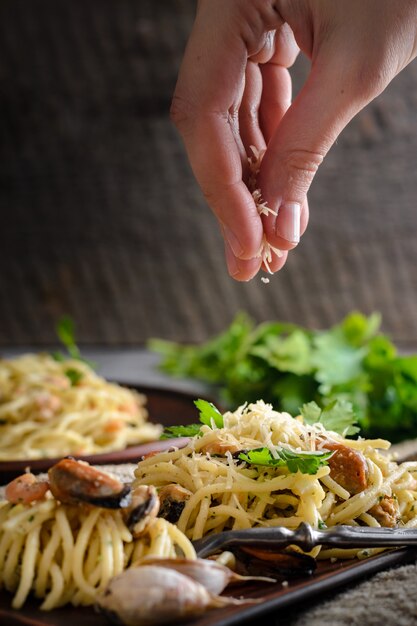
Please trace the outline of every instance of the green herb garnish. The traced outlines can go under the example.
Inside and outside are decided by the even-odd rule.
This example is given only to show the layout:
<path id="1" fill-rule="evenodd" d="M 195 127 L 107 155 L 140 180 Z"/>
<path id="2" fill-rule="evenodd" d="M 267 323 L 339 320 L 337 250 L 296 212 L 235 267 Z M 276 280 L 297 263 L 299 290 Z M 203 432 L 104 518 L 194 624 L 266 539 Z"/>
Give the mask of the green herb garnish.
<path id="1" fill-rule="evenodd" d="M 174 426 L 166 427 L 161 435 L 160 439 L 165 439 L 185 437 L 190 437 L 199 436 L 201 428 L 201 424 L 191 424 L 184 426 Z"/>
<path id="2" fill-rule="evenodd" d="M 216 428 L 223 428 L 223 416 L 217 408 L 212 403 L 202 399 L 199 399 L 193 402 L 199 411 L 199 416 L 200 424 L 193 424 L 182 426 L 173 426 L 165 428 L 160 438 L 165 439 L 180 437 L 192 437 L 201 435 L 201 424 L 202 424 L 212 427 L 213 422 Z"/>
<path id="3" fill-rule="evenodd" d="M 76 386 L 80 381 L 83 377 L 83 373 L 80 371 L 74 368 L 67 368 L 64 373 L 70 381 L 72 386 Z"/>
<path id="4" fill-rule="evenodd" d="M 238 454 L 238 458 L 249 464 L 254 465 L 274 467 L 286 466 L 291 473 L 295 473 L 298 471 L 305 474 L 316 474 L 319 468 L 327 464 L 327 460 L 332 456 L 333 452 L 296 452 L 287 448 L 279 447 L 275 448 L 276 456 L 273 455 L 272 451 L 268 448 L 262 447 Z"/>
<path id="5" fill-rule="evenodd" d="M 310 424 L 321 423 L 326 430 L 333 431 L 344 436 L 356 434 L 360 429 L 356 426 L 357 418 L 353 411 L 352 404 L 345 400 L 335 400 L 322 409 L 318 406 L 316 402 L 310 402 L 302 406 L 301 413 L 305 423 Z"/>
<path id="6" fill-rule="evenodd" d="M 58 337 L 62 343 L 66 348 L 71 358 L 76 359 L 81 359 L 81 354 L 79 349 L 75 342 L 75 326 L 73 321 L 69 316 L 64 316 L 59 320 L 57 325 L 56 330 Z"/>
<path id="7" fill-rule="evenodd" d="M 218 428 L 223 428 L 224 424 L 223 419 L 223 415 L 219 411 L 212 403 L 201 399 L 197 399 L 199 400 L 194 401 L 195 406 L 200 410 L 199 417 L 200 422 L 206 425 L 211 427 L 213 421 L 217 429 Z"/>
<path id="8" fill-rule="evenodd" d="M 56 361 L 64 362 L 69 358 L 83 362 L 93 368 L 96 367 L 94 363 L 82 357 L 80 350 L 75 341 L 75 325 L 73 320 L 69 316 L 64 316 L 57 322 L 56 331 L 58 337 L 67 350 L 68 356 L 58 351 L 51 354 Z M 69 368 L 64 372 L 74 387 L 83 377 L 83 373 L 73 368 Z"/>
<path id="9" fill-rule="evenodd" d="M 162 355 L 162 369 L 173 376 L 197 379 L 215 385 L 224 406 L 233 409 L 245 403 L 262 399 L 279 411 L 286 411 L 296 416 L 304 405 L 312 400 L 322 409 L 330 406 L 337 399 L 350 403 L 357 416 L 362 435 L 368 437 L 385 437 L 395 442 L 417 436 L 417 355 L 399 356 L 390 339 L 379 332 L 380 317 L 377 313 L 368 317 L 355 312 L 328 330 L 311 330 L 295 325 L 276 322 L 269 322 L 256 325 L 246 314 L 239 314 L 225 332 L 200 346 L 184 345 L 158 340 L 151 341 L 148 346 Z"/>

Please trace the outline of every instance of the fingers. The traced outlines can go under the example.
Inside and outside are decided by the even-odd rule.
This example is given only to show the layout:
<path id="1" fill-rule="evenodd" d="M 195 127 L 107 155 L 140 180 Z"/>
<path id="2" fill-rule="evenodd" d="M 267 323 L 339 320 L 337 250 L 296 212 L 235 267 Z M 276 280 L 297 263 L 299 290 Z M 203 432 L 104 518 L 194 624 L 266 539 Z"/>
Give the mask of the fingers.
<path id="1" fill-rule="evenodd" d="M 248 260 L 243 260 L 236 257 L 225 236 L 225 256 L 229 274 L 236 280 L 241 281 L 248 281 L 254 277 L 258 272 L 261 266 L 261 259 L 258 257 Z"/>
<path id="2" fill-rule="evenodd" d="M 254 146 L 259 150 L 264 150 L 268 142 L 273 135 L 291 103 L 292 87 L 290 75 L 286 67 L 292 65 L 299 51 L 291 30 L 285 23 L 275 34 L 267 37 L 265 45 L 253 58 L 262 65 L 249 60 L 246 69 L 246 82 L 239 113 L 239 129 L 247 154 L 251 154 L 250 146 Z M 299 221 L 300 226 L 297 237 L 305 230 L 308 218 L 308 205 L 304 203 Z M 274 255 L 273 260 L 263 269 L 276 271 L 282 267 L 285 262 L 286 257 L 282 260 Z M 280 249 L 285 250 L 292 248 L 297 244 L 281 241 Z M 284 214 L 284 232 L 287 225 Z"/>
<path id="3" fill-rule="evenodd" d="M 262 98 L 259 109 L 260 119 L 260 123 L 266 143 L 268 144 L 285 114 L 291 104 L 292 94 L 292 84 L 290 75 L 287 69 L 283 66 L 272 63 L 269 63 L 261 67 L 263 86 Z"/>
<path id="4" fill-rule="evenodd" d="M 273 246 L 287 250 L 297 244 L 308 220 L 306 195 L 312 181 L 324 157 L 340 132 L 356 112 L 360 109 L 360 105 L 349 97 L 349 90 L 342 80 L 337 64 L 328 61 L 322 65 L 319 61 L 314 67 L 304 87 L 275 130 L 271 138 L 261 166 L 259 181 L 263 197 L 279 216 L 263 216 L 263 223 L 267 239 Z"/>
<path id="5" fill-rule="evenodd" d="M 284 265 L 287 259 L 288 252 L 284 251 L 279 256 L 273 253 L 267 267 L 262 261 L 261 256 L 255 258 L 250 260 L 242 260 L 236 257 L 227 241 L 225 239 L 225 251 L 226 261 L 229 273 L 233 278 L 239 281 L 248 281 L 255 277 L 261 268 L 268 273 L 274 273 L 280 270 Z"/>
<path id="6" fill-rule="evenodd" d="M 255 258 L 262 241 L 263 227 L 251 194 L 242 180 L 242 167 L 237 115 L 243 92 L 247 54 L 244 42 L 240 37 L 232 36 L 222 27 L 225 20 L 222 2 L 201 3 L 202 10 L 198 13 L 182 64 L 171 110 L 172 117 L 182 135 L 193 171 L 210 206 L 219 220 L 225 237 L 235 256 L 246 260 Z"/>
<path id="7" fill-rule="evenodd" d="M 293 33 L 288 24 L 283 24 L 281 28 L 277 31 L 275 38 L 275 48 L 268 63 L 261 65 L 263 86 L 262 99 L 260 105 L 260 124 L 267 144 L 269 142 L 287 110 L 291 104 L 292 94 L 292 87 L 291 78 L 287 68 L 292 66 L 299 52 L 299 49 L 295 41 Z"/>
<path id="8" fill-rule="evenodd" d="M 254 146 L 259 150 L 266 150 L 266 143 L 260 127 L 259 118 L 259 110 L 263 87 L 263 81 L 260 68 L 258 64 L 248 59 L 245 78 L 245 87 L 239 112 L 239 127 L 240 133 L 247 155 L 251 155 L 250 147 Z"/>

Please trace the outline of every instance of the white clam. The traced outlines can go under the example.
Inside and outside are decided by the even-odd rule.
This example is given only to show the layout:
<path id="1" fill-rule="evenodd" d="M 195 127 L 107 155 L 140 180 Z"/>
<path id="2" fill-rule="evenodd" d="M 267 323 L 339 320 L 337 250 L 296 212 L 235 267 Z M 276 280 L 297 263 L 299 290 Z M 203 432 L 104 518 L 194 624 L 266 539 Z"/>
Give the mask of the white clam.
<path id="1" fill-rule="evenodd" d="M 251 603 L 256 601 L 241 601 L 217 596 L 208 592 L 204 586 L 181 573 L 172 569 L 150 565 L 132 568 L 111 579 L 103 594 L 97 598 L 97 607 L 111 618 L 115 618 L 127 626 L 150 626 L 172 622 L 178 622 L 182 618 L 188 618 L 196 616 L 211 608 L 216 608 L 234 604 Z"/>
<path id="2" fill-rule="evenodd" d="M 224 565 L 213 560 L 201 559 L 190 559 L 158 558 L 146 557 L 141 561 L 137 563 L 141 565 L 154 565 L 160 567 L 173 569 L 185 575 L 204 586 L 206 590 L 213 594 L 220 594 L 229 584 L 242 582 L 251 580 L 275 583 L 276 579 L 264 577 L 244 576 L 237 574 Z"/>

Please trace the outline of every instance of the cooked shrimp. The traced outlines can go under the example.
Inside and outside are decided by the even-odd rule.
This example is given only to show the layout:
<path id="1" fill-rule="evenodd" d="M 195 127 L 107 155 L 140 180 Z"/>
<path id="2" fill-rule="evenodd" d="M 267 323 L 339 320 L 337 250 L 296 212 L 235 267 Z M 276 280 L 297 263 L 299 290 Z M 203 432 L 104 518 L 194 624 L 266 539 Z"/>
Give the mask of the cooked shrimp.
<path id="1" fill-rule="evenodd" d="M 49 482 L 45 480 L 38 480 L 36 476 L 31 473 L 26 473 L 11 481 L 6 487 L 5 492 L 5 497 L 11 504 L 29 504 L 35 501 L 42 500 L 49 489 Z"/>
<path id="2" fill-rule="evenodd" d="M 59 397 L 55 395 L 48 392 L 40 392 L 35 395 L 34 399 L 34 403 L 38 410 L 37 415 L 37 419 L 41 421 L 47 421 L 56 415 L 61 409 L 62 403 Z"/>
<path id="3" fill-rule="evenodd" d="M 363 454 L 350 448 L 343 444 L 336 442 L 327 440 L 320 443 L 320 448 L 335 452 L 328 461 L 330 469 L 330 477 L 339 484 L 351 494 L 356 494 L 366 489 L 367 485 L 368 468 L 365 458 Z"/>
<path id="4" fill-rule="evenodd" d="M 48 470 L 51 491 L 56 499 L 64 503 L 74 504 L 87 503 L 106 508 L 118 508 L 127 506 L 130 487 L 106 473 L 96 469 L 87 463 L 68 458 L 61 461 Z"/>

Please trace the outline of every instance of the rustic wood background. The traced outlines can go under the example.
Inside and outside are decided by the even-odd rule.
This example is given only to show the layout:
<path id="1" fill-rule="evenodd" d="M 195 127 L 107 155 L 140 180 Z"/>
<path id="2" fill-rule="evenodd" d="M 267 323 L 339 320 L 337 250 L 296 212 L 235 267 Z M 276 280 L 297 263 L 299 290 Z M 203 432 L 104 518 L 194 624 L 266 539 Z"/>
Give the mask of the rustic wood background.
<path id="1" fill-rule="evenodd" d="M 190 171 L 181 143 L 168 118 L 170 99 L 182 53 L 193 20 L 194 2 L 187 0 L 1 0 L 0 15 L 0 345 L 45 345 L 54 341 L 54 324 L 64 312 L 75 317 L 80 344 L 140 346 L 152 335 L 184 341 L 200 341 L 225 328 L 238 310 L 246 310 L 258 320 L 277 318 L 316 327 L 327 327 L 352 309 L 382 312 L 385 328 L 400 345 L 417 346 L 417 173 L 417 63 L 411 64 L 378 99 L 351 123 L 330 153 L 310 191 L 311 219 L 308 231 L 284 270 L 265 285 L 258 278 L 245 285 L 230 280 L 225 268 L 221 238 Z M 294 69 L 296 87 L 303 81 L 308 65 L 301 58 Z"/>

